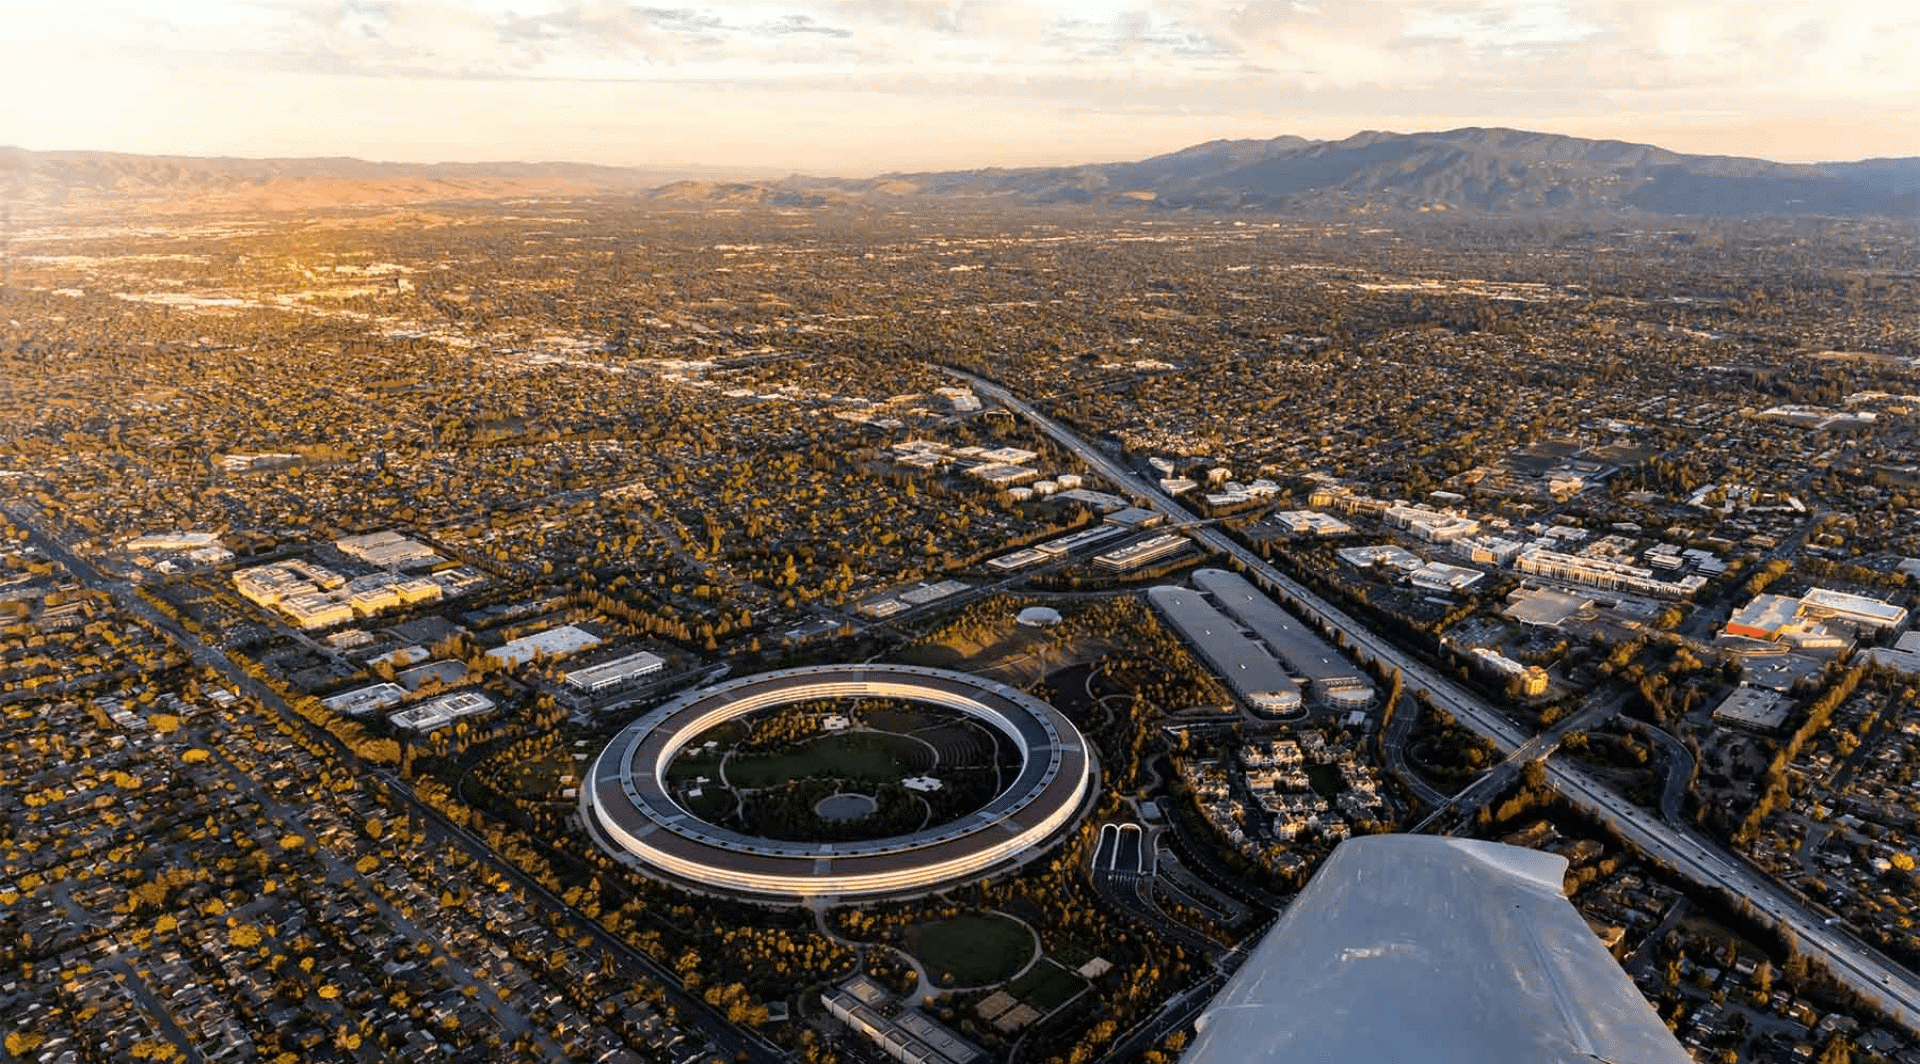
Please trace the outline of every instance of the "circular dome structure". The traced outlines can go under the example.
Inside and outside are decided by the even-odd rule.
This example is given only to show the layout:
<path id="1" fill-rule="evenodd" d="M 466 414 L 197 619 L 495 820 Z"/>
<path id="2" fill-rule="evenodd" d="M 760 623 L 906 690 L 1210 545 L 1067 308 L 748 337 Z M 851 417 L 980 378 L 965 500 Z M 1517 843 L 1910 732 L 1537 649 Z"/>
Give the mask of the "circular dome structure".
<path id="1" fill-rule="evenodd" d="M 694 887 L 794 902 L 809 898 L 904 894 L 942 887 L 1023 862 L 1074 820 L 1092 786 L 1095 759 L 1073 723 L 1048 703 L 1010 686 L 961 672 L 905 665 L 808 666 L 757 674 L 682 694 L 637 719 L 616 735 L 592 765 L 580 795 L 582 818 L 603 847 L 647 874 Z M 741 834 L 697 818 L 674 799 L 666 784 L 667 769 L 680 749 L 716 725 L 765 709 L 809 701 L 847 698 L 888 698 L 952 709 L 995 729 L 1021 751 L 1021 766 L 1011 782 L 981 808 L 956 820 L 905 835 L 855 842 L 793 842 Z"/>
<path id="2" fill-rule="evenodd" d="M 1017 615 L 1016 622 L 1025 627 L 1038 628 L 1051 627 L 1060 623 L 1062 619 L 1061 614 L 1053 608 L 1042 606 L 1032 606 L 1021 610 Z"/>

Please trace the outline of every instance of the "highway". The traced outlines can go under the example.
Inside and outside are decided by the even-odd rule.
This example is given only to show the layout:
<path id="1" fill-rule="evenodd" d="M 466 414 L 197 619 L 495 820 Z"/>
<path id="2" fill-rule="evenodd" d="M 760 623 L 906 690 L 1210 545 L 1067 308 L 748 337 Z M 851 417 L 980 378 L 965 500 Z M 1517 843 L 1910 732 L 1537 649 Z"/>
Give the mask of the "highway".
<path id="1" fill-rule="evenodd" d="M 1546 763 L 1547 780 L 1570 801 L 1600 818 L 1648 854 L 1696 882 L 1748 899 L 1754 908 L 1793 933 L 1809 958 L 1821 962 L 1835 978 L 1864 996 L 1877 999 L 1889 1016 L 1911 1031 L 1920 1032 L 1920 983 L 1914 975 L 1841 929 L 1830 926 L 1766 876 L 1689 828 L 1668 825 L 1657 815 L 1637 807 L 1578 769 L 1549 759 Z M 1530 739 L 1480 697 L 1428 668 L 1422 661 L 1390 643 L 1214 527 L 1200 525 L 1195 516 L 1154 484 L 996 384 L 960 370 L 944 368 L 945 372 L 970 383 L 974 389 L 1018 413 L 1116 487 L 1135 495 L 1144 505 L 1159 511 L 1201 545 L 1237 561 L 1249 578 L 1282 598 L 1285 604 L 1321 624 L 1344 633 L 1353 656 L 1401 670 L 1408 691 L 1426 690 L 1432 703 L 1507 753 Z"/>

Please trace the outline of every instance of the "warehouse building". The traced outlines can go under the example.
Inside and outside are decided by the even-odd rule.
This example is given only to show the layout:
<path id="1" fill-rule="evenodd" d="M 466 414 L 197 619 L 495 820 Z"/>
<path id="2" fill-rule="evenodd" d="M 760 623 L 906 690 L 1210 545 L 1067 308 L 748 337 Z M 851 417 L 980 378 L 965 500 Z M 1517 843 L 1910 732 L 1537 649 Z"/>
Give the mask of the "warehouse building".
<path id="1" fill-rule="evenodd" d="M 1230 616 L 1251 630 L 1286 662 L 1296 674 L 1306 677 L 1314 692 L 1331 708 L 1349 711 L 1369 706 L 1376 695 L 1372 684 L 1346 657 L 1244 578 L 1226 570 L 1205 568 L 1194 571 L 1193 583 L 1211 597 Z"/>
<path id="2" fill-rule="evenodd" d="M 1300 687 L 1267 650 L 1246 635 L 1230 620 L 1197 592 L 1174 586 L 1158 586 L 1146 592 L 1151 604 L 1226 682 L 1231 690 L 1252 707 L 1263 712 L 1284 712 L 1298 708 L 1301 703 Z"/>

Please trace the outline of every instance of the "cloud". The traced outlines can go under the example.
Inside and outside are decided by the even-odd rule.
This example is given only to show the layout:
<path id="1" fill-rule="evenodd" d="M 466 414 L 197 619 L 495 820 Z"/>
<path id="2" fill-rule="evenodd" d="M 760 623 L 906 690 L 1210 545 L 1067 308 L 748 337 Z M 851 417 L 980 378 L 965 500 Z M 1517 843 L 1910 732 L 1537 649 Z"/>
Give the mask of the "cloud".
<path id="1" fill-rule="evenodd" d="M 1634 138 L 1636 129 L 1778 129 L 1748 150 L 1795 156 L 1794 138 L 1839 119 L 1889 152 L 1920 151 L 1911 112 L 1920 92 L 1920 7 L 1905 0 L 1856 0 L 1840 6 L 1766 0 L 1311 0 L 692 0 L 654 4 L 596 0 L 176 0 L 162 7 L 129 0 L 16 3 L 0 46 L 0 90 L 22 105 L 0 116 L 0 141 L 30 139 L 7 130 L 105 129 L 101 98 L 124 125 L 167 107 L 168 91 L 243 86 L 222 107 L 238 130 L 337 107 L 331 126 L 445 122 L 421 100 L 487 99 L 474 122 L 504 105 L 525 119 L 598 129 L 688 123 L 688 135 L 809 145 L 798 132 L 832 106 L 857 109 L 833 120 L 857 131 L 860 108 L 877 117 L 966 113 L 976 124 L 943 132 L 942 142 L 981 158 L 1066 149 L 1060 133 L 1077 127 L 1250 135 L 1469 122 L 1544 126 Z M 713 93 L 754 98 L 721 128 L 694 117 Z M 391 85 L 378 114 L 353 114 L 346 103 L 379 84 Z M 274 96 L 291 75 L 319 100 Z M 1179 145 L 1140 143 L 1142 153 Z"/>

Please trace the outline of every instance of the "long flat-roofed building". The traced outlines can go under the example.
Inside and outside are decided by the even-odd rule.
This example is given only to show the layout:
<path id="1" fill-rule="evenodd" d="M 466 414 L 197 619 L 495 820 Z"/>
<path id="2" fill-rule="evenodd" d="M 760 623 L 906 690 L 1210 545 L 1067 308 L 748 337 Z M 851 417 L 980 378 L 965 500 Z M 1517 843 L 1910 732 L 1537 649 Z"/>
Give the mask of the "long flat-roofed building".
<path id="1" fill-rule="evenodd" d="M 1185 549 L 1189 541 L 1178 533 L 1169 532 L 1098 555 L 1094 561 L 1095 566 L 1112 571 L 1127 572 L 1153 562 L 1173 555 Z"/>
<path id="2" fill-rule="evenodd" d="M 354 620 L 354 611 L 350 605 L 331 595 L 321 592 L 309 591 L 280 600 L 277 605 L 281 611 L 303 628 L 321 628 Z"/>
<path id="3" fill-rule="evenodd" d="M 551 657 L 560 657 L 599 645 L 601 639 L 573 625 L 563 625 L 517 638 L 486 652 L 487 657 L 509 665 L 524 663 L 543 653 Z"/>
<path id="4" fill-rule="evenodd" d="M 322 705 L 332 712 L 348 716 L 364 716 L 391 705 L 397 704 L 407 696 L 407 690 L 395 683 L 380 683 L 340 693 L 321 700 Z"/>
<path id="5" fill-rule="evenodd" d="M 1891 630 L 1904 623 L 1908 616 L 1906 609 L 1881 600 L 1862 595 L 1850 594 L 1814 587 L 1801 597 L 1800 601 L 1806 613 L 1820 618 L 1838 620 L 1852 625 L 1877 631 Z"/>
<path id="6" fill-rule="evenodd" d="M 565 681 L 568 685 L 589 693 L 597 692 L 614 687 L 638 677 L 661 671 L 665 665 L 664 659 L 649 651 L 639 651 L 597 665 L 589 666 L 565 673 Z"/>
<path id="7" fill-rule="evenodd" d="M 1224 680 L 1233 692 L 1252 706 L 1263 711 L 1276 712 L 1298 708 L 1301 700 L 1299 685 L 1280 666 L 1276 659 L 1197 592 L 1174 586 L 1158 586 L 1147 591 L 1149 601 Z"/>
<path id="8" fill-rule="evenodd" d="M 1000 571 L 1011 571 L 1032 566 L 1049 560 L 1049 555 L 1035 548 L 1023 548 L 1016 551 L 990 559 L 986 564 L 990 568 Z"/>
<path id="9" fill-rule="evenodd" d="M 1515 559 L 1514 565 L 1521 572 L 1611 589 L 1632 591 L 1669 598 L 1686 598 L 1705 584 L 1705 577 L 1696 574 L 1674 581 L 1660 579 L 1649 569 L 1600 558 L 1593 558 L 1536 548 L 1524 552 Z"/>
<path id="10" fill-rule="evenodd" d="M 1112 524 L 1099 524 L 1037 545 L 1034 549 L 1049 557 L 1059 557 L 1126 534 L 1126 530 Z"/>
<path id="11" fill-rule="evenodd" d="M 860 975 L 822 995 L 822 1002 L 830 1014 L 872 1042 L 890 1057 L 905 1064 L 974 1064 L 985 1059 L 985 1053 L 946 1027 L 911 1006 L 895 1006 L 888 993 L 868 976 Z"/>
<path id="12" fill-rule="evenodd" d="M 403 535 L 389 530 L 361 535 L 343 537 L 334 541 L 334 546 L 343 553 L 358 558 L 371 564 L 389 568 L 415 567 L 436 564 L 444 559 L 431 549 Z"/>
<path id="13" fill-rule="evenodd" d="M 463 717 L 474 715 L 493 709 L 495 704 L 491 697 L 479 692 L 468 690 L 444 695 L 416 705 L 393 715 L 389 720 L 393 727 L 422 734 L 428 733 L 451 724 Z"/>
<path id="14" fill-rule="evenodd" d="M 1902 635 L 1893 648 L 1875 648 L 1866 652 L 1867 659 L 1875 665 L 1891 668 L 1909 675 L 1920 675 L 1920 632 L 1909 632 Z"/>
<path id="15" fill-rule="evenodd" d="M 1194 571 L 1193 583 L 1215 600 L 1226 613 L 1250 629 L 1300 675 L 1306 677 L 1314 690 L 1329 706 L 1340 709 L 1359 709 L 1371 703 L 1376 693 L 1367 678 L 1342 654 L 1244 578 L 1226 570 L 1205 568 Z"/>
<path id="16" fill-rule="evenodd" d="M 1724 628 L 1725 634 L 1760 640 L 1774 640 L 1784 629 L 1798 622 L 1801 601 L 1790 596 L 1761 593 L 1730 617 Z"/>

